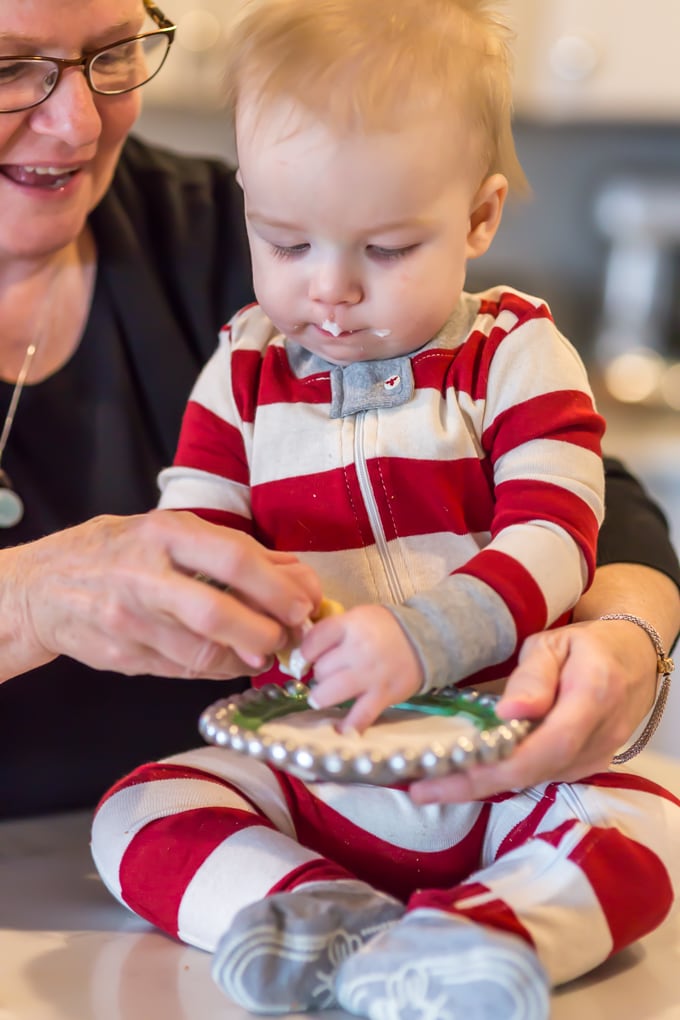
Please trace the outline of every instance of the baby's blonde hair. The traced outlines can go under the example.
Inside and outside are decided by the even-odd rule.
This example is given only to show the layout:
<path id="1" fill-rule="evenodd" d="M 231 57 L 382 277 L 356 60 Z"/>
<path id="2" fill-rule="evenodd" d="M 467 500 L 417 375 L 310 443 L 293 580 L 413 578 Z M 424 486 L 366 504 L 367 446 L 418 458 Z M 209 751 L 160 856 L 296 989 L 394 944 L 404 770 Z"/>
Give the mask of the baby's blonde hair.
<path id="1" fill-rule="evenodd" d="M 456 114 L 463 112 L 481 143 L 481 174 L 504 173 L 515 190 L 526 191 L 526 181 L 516 153 L 511 126 L 512 117 L 510 32 L 486 0 L 246 0 L 231 32 L 227 49 L 226 77 L 227 102 L 233 117 L 244 88 L 260 104 L 288 97 L 337 130 L 396 130 L 408 116 L 423 116 L 448 104 Z"/>

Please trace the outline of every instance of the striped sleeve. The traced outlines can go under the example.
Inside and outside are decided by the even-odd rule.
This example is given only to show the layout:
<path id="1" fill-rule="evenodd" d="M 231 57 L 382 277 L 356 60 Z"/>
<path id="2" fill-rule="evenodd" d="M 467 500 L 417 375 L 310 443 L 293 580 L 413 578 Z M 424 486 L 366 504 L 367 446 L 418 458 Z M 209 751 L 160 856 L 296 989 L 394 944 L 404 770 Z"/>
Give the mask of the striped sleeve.
<path id="1" fill-rule="evenodd" d="M 501 308 L 492 310 L 492 326 L 484 332 L 484 341 L 476 352 L 474 336 L 470 340 L 470 356 L 459 363 L 456 393 L 478 435 L 493 472 L 494 506 L 488 544 L 435 588 L 411 597 L 403 606 L 389 607 L 408 632 L 425 667 L 427 689 L 458 681 L 479 682 L 507 675 L 526 636 L 564 621 L 593 577 L 598 529 L 604 515 L 604 475 L 599 447 L 605 424 L 595 409 L 585 369 L 573 346 L 556 330 L 546 306 L 510 292 Z"/>
<path id="2" fill-rule="evenodd" d="M 253 316 L 253 305 L 238 313 L 221 332 L 218 348 L 203 369 L 193 389 L 185 411 L 173 465 L 160 473 L 158 481 L 161 494 L 158 506 L 167 509 L 188 509 L 213 522 L 253 534 L 248 451 L 251 443 L 254 411 L 252 394 L 257 393 L 263 352 L 269 341 L 272 327 L 260 317 Z"/>

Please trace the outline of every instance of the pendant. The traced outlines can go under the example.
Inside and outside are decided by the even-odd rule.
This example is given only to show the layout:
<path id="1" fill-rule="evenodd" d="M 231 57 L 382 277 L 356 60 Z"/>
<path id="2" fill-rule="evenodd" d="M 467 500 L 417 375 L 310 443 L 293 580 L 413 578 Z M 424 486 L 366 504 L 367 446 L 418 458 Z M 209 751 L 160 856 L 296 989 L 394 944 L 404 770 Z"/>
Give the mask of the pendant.
<path id="1" fill-rule="evenodd" d="M 14 489 L 9 478 L 4 470 L 0 469 L 0 528 L 11 528 L 20 522 L 24 513 L 24 506 L 20 497 Z"/>

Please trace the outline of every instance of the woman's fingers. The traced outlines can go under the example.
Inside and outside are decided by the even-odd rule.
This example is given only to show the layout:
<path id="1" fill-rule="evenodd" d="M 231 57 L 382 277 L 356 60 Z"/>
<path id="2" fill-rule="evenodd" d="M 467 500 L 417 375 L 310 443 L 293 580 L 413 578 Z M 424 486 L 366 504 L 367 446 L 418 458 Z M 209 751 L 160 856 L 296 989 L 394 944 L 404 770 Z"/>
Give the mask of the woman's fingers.
<path id="1" fill-rule="evenodd" d="M 189 513 L 160 511 L 132 518 L 102 517 L 34 543 L 26 552 L 16 551 L 16 568 L 29 592 L 22 627 L 26 641 L 53 654 L 68 654 L 89 664 L 127 672 L 162 672 L 172 662 L 171 676 L 195 671 L 197 656 L 203 655 L 209 675 L 226 676 L 261 670 L 274 652 L 285 644 L 290 620 L 304 619 L 321 597 L 316 575 L 288 554 L 271 553 L 247 535 L 204 522 Z M 193 578 L 200 570 L 230 587 L 225 592 Z M 148 649 L 155 658 L 155 665 L 148 669 Z"/>
<path id="2" fill-rule="evenodd" d="M 560 683 L 560 674 L 569 653 L 569 642 L 564 632 L 542 632 L 529 638 L 523 644 L 518 664 L 508 679 L 502 696 L 497 706 L 497 714 L 502 718 L 540 719 L 546 715 L 554 703 Z"/>
<path id="3" fill-rule="evenodd" d="M 268 612 L 287 626 L 298 626 L 311 615 L 321 599 L 320 585 L 313 571 L 289 553 L 267 550 L 247 534 L 210 524 L 189 513 L 173 511 L 155 511 L 147 518 L 167 531 L 168 552 L 174 564 L 188 574 L 202 573 L 237 591 L 243 601 Z"/>

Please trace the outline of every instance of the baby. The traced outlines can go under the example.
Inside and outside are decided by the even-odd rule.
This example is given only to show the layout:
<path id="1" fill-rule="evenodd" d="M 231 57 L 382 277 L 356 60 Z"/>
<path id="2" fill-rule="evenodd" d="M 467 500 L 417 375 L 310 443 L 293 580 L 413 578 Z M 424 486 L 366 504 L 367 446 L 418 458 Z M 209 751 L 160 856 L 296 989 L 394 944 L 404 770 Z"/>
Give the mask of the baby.
<path id="1" fill-rule="evenodd" d="M 481 685 L 507 676 L 527 634 L 564 622 L 592 576 L 603 497 L 601 431 L 582 363 L 541 300 L 501 285 L 478 295 L 463 291 L 467 262 L 486 253 L 498 228 L 509 185 L 524 185 L 512 141 L 508 35 L 483 0 L 262 0 L 246 6 L 233 33 L 227 75 L 258 303 L 235 316 L 191 394 L 173 467 L 161 474 L 162 507 L 186 508 L 251 534 L 268 547 L 294 552 L 317 571 L 324 593 L 347 608 L 312 625 L 302 637 L 300 655 L 314 667 L 316 707 L 353 700 L 345 726 L 362 732 L 388 706 L 450 683 Z M 540 1020 L 548 1015 L 549 986 L 581 975 L 661 922 L 673 902 L 680 806 L 669 794 L 633 776 L 603 774 L 573 785 L 555 783 L 471 804 L 417 806 L 406 789 L 307 782 L 226 750 L 203 748 L 139 769 L 110 792 L 95 816 L 92 847 L 101 874 L 118 899 L 171 934 L 216 953 L 213 974 L 230 996 L 252 1012 L 279 1013 L 337 1005 L 372 1020 L 453 1017 Z M 278 666 L 258 679 L 283 679 Z"/>

